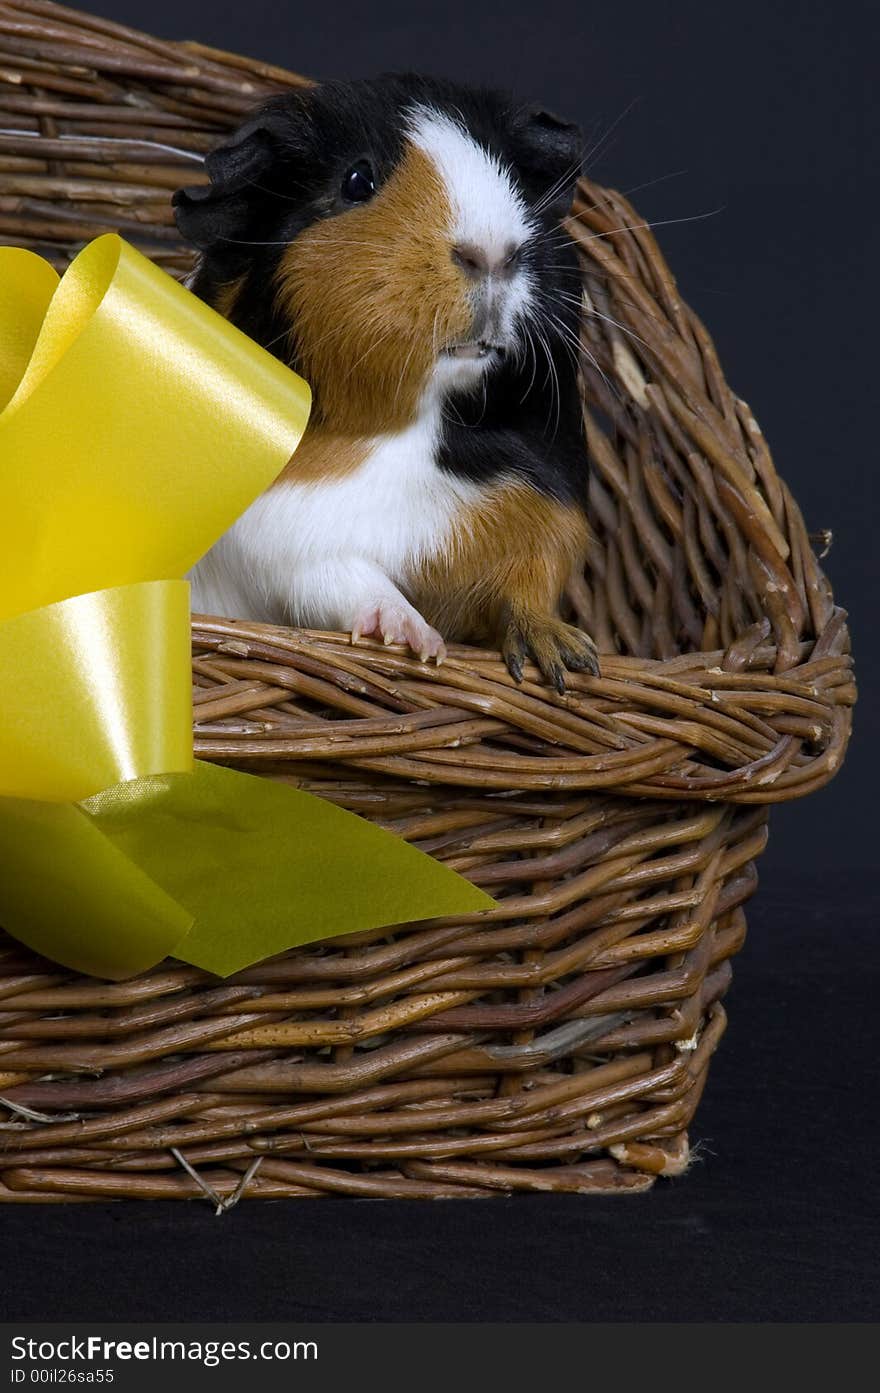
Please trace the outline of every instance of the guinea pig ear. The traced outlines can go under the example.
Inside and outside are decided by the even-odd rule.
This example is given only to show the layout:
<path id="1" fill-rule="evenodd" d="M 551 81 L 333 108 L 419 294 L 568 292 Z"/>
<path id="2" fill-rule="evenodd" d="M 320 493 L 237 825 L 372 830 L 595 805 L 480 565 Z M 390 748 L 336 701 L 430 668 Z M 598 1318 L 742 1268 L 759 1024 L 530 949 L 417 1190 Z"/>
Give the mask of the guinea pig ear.
<path id="1" fill-rule="evenodd" d="M 545 184 L 546 212 L 562 217 L 567 213 L 573 200 L 575 184 L 580 174 L 584 156 L 584 140 L 580 128 L 540 106 L 530 106 L 522 113 L 521 126 L 522 135 L 528 154 L 526 160 L 532 178 Z"/>
<path id="2" fill-rule="evenodd" d="M 172 199 L 177 227 L 190 244 L 207 251 L 225 243 L 233 243 L 245 237 L 251 213 L 253 187 L 272 164 L 277 148 L 276 140 L 270 128 L 258 118 L 239 129 L 233 141 L 207 154 L 205 168 L 211 183 L 177 190 Z"/>

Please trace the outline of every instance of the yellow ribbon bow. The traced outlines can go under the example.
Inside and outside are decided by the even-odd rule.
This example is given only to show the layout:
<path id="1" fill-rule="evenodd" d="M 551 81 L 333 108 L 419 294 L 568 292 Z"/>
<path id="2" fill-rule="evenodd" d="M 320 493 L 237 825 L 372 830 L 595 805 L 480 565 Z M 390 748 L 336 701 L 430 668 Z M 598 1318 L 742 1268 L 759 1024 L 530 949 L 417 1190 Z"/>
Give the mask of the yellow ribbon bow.
<path id="1" fill-rule="evenodd" d="M 85 247 L 61 279 L 42 258 L 21 249 L 0 249 L 0 924 L 35 950 L 76 970 L 117 979 L 145 970 L 170 954 L 223 976 L 294 945 L 354 930 L 491 907 L 490 897 L 404 841 L 320 799 L 283 785 L 193 760 L 187 571 L 288 462 L 306 426 L 311 395 L 301 379 L 116 236 L 106 235 Z"/>

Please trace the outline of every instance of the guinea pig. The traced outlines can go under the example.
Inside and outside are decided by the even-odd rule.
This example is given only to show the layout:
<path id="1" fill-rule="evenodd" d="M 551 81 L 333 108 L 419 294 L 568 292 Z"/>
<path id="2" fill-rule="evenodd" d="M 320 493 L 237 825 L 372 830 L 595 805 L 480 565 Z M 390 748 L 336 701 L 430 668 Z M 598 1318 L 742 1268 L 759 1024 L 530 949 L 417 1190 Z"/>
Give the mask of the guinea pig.
<path id="1" fill-rule="evenodd" d="M 177 227 L 201 255 L 189 285 L 198 295 L 302 375 L 313 390 L 313 414 L 300 447 L 277 480 L 213 547 L 192 572 L 193 607 L 205 613 L 341 631 L 406 644 L 423 660 L 444 658 L 444 639 L 498 646 L 517 682 L 529 657 L 560 692 L 568 670 L 598 673 L 596 648 L 588 635 L 560 619 L 558 608 L 564 585 L 587 555 L 586 455 L 578 381 L 581 282 L 575 247 L 562 226 L 582 163 L 582 139 L 577 127 L 504 95 L 410 74 L 317 85 L 272 98 L 205 161 L 210 183 L 175 193 Z"/>

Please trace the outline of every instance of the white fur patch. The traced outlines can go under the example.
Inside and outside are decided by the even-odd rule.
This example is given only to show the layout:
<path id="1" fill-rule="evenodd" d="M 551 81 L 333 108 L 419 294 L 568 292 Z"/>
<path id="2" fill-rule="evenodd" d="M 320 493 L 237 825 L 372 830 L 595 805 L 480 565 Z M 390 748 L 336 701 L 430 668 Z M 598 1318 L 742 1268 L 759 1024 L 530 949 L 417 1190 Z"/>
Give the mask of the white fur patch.
<path id="1" fill-rule="evenodd" d="M 496 156 L 481 146 L 468 131 L 446 114 L 426 106 L 413 107 L 408 126 L 408 139 L 431 159 L 444 185 L 451 210 L 450 246 L 463 245 L 481 249 L 490 261 L 499 264 L 536 234 L 537 228 L 510 173 Z M 522 270 L 509 277 L 490 277 L 487 293 L 495 300 L 499 338 L 505 346 L 510 346 L 516 325 L 527 312 L 533 295 L 529 274 Z"/>
<path id="2" fill-rule="evenodd" d="M 347 631 L 366 604 L 399 596 L 416 566 L 449 546 L 463 509 L 480 497 L 480 487 L 440 470 L 434 460 L 441 421 L 439 399 L 431 398 L 416 421 L 403 431 L 377 438 L 364 462 L 342 478 L 300 484 L 284 481 L 259 498 L 208 553 L 191 574 L 194 611 Z"/>
<path id="3" fill-rule="evenodd" d="M 482 248 L 494 258 L 502 258 L 526 241 L 535 231 L 524 200 L 515 187 L 509 173 L 495 156 L 480 146 L 469 132 L 444 113 L 425 107 L 415 107 L 408 128 L 409 140 L 431 158 L 445 186 L 453 214 L 453 225 L 450 234 L 454 242 L 469 243 Z"/>

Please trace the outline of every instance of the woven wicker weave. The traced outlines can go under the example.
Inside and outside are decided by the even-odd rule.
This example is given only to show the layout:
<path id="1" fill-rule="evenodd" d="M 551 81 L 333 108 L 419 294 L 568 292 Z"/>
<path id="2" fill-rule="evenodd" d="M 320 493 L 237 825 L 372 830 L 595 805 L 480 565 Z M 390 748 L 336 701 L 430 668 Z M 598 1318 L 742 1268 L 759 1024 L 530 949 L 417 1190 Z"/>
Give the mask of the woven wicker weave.
<path id="1" fill-rule="evenodd" d="M 439 672 L 378 644 L 349 645 L 345 637 L 205 619 L 193 629 L 197 755 L 291 781 L 393 829 L 489 889 L 502 903 L 487 918 L 403 926 L 291 952 L 222 983 L 174 961 L 121 986 L 73 976 L 0 937 L 0 1199 L 211 1196 L 216 1200 L 303 1195 L 483 1196 L 509 1190 L 636 1191 L 688 1165 L 687 1129 L 726 1019 L 721 1005 L 765 837 L 766 805 L 821 787 L 844 757 L 854 693 L 846 627 L 750 409 L 728 389 L 707 333 L 680 297 L 649 230 L 621 196 L 582 181 L 571 228 L 583 251 L 585 411 L 592 457 L 588 499 L 596 543 L 568 606 L 600 642 L 602 678 L 574 677 L 562 698 L 530 672 L 517 688 L 496 653 L 455 647 Z M 84 240 L 112 227 L 176 272 L 190 265 L 170 217 L 169 191 L 199 178 L 197 159 L 261 95 L 302 79 L 197 45 L 163 43 L 41 0 L 0 0 L 0 240 L 35 247 L 62 266 Z"/>

